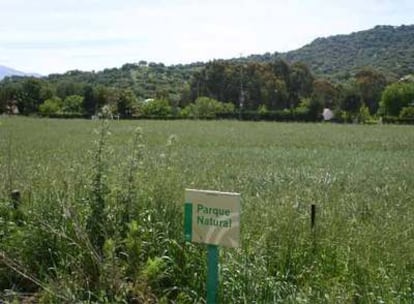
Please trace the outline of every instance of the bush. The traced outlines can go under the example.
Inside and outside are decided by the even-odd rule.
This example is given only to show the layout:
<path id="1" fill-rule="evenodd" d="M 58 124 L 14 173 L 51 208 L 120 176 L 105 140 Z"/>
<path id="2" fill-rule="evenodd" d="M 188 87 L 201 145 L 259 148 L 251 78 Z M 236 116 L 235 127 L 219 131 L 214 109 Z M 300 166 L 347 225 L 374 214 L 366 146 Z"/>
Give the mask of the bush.
<path id="1" fill-rule="evenodd" d="M 414 106 L 409 106 L 411 107 L 406 107 L 402 108 L 401 113 L 400 111 L 399 117 L 402 119 L 414 119 Z"/>
<path id="2" fill-rule="evenodd" d="M 316 118 L 313 117 L 307 109 L 299 108 L 301 109 L 288 110 L 288 109 L 276 111 L 269 111 L 260 113 L 259 111 L 243 111 L 241 114 L 241 119 L 248 121 L 284 121 L 282 122 L 300 121 L 305 122 L 316 121 Z M 230 115 L 226 114 L 220 114 L 219 117 L 222 118 L 232 118 L 237 119 L 240 117 L 238 113 L 234 113 Z"/>
<path id="3" fill-rule="evenodd" d="M 365 123 L 371 120 L 371 118 L 370 114 L 369 109 L 366 105 L 362 105 L 359 111 L 358 120 L 361 123 Z"/>
<path id="4" fill-rule="evenodd" d="M 211 119 L 216 118 L 218 114 L 230 113 L 234 113 L 234 105 L 231 103 L 223 103 L 211 98 L 205 97 L 200 97 L 196 99 L 195 103 L 189 105 L 185 108 L 183 113 L 184 117 L 197 118 Z"/>
<path id="5" fill-rule="evenodd" d="M 75 95 L 70 95 L 65 98 L 63 102 L 62 111 L 65 113 L 82 113 L 83 111 L 83 104 L 84 98 L 83 96 Z"/>
<path id="6" fill-rule="evenodd" d="M 54 114 L 60 112 L 62 108 L 62 100 L 58 97 L 52 97 L 52 98 L 45 100 L 39 107 L 39 111 L 41 114 L 48 115 Z"/>
<path id="7" fill-rule="evenodd" d="M 60 119 L 89 119 L 91 115 L 87 114 L 77 113 L 63 113 L 60 112 L 56 113 L 40 113 L 40 116 L 43 117 L 53 118 Z"/>
<path id="8" fill-rule="evenodd" d="M 414 83 L 403 83 L 397 82 L 399 83 L 394 83 L 386 87 L 382 95 L 380 106 L 380 111 L 384 112 L 384 114 L 392 116 L 398 116 L 403 108 L 409 106 L 410 103 L 414 101 Z"/>
<path id="9" fill-rule="evenodd" d="M 269 112 L 266 106 L 267 105 L 261 104 L 263 105 L 260 105 L 258 109 L 258 113 L 261 115 L 264 115 L 268 113 Z"/>
<path id="10" fill-rule="evenodd" d="M 163 118 L 167 117 L 172 114 L 172 109 L 167 99 L 155 99 L 154 100 L 150 100 L 146 103 L 143 105 L 142 110 L 144 116 L 151 117 Z"/>
<path id="11" fill-rule="evenodd" d="M 403 118 L 392 116 L 384 116 L 382 120 L 383 123 L 396 124 L 405 124 L 414 125 L 414 118 Z"/>

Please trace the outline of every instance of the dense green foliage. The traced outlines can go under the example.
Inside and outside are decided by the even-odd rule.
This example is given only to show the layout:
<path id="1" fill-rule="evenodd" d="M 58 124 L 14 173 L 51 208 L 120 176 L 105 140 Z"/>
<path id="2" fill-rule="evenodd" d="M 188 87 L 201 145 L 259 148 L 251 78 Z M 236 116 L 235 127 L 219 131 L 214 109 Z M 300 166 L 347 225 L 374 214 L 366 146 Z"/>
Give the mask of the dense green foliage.
<path id="1" fill-rule="evenodd" d="M 384 74 L 371 69 L 362 69 L 349 81 L 339 84 L 320 78 L 316 80 L 305 65 L 298 63 L 291 65 L 279 60 L 272 63 L 237 63 L 226 61 L 215 61 L 207 63 L 205 67 L 191 76 L 186 86 L 187 90 L 173 100 L 170 94 L 155 94 L 161 97 L 143 99 L 135 95 L 133 88 L 123 89 L 98 85 L 94 86 L 83 83 L 69 82 L 64 76 L 61 82 L 54 84 L 45 79 L 23 78 L 7 79 L 0 84 L 0 112 L 13 113 L 13 109 L 17 108 L 19 113 L 28 114 L 38 113 L 44 116 L 75 118 L 96 116 L 103 117 L 112 117 L 116 114 L 123 118 L 235 118 L 248 120 L 317 121 L 322 119 L 323 108 L 330 108 L 335 112 L 337 121 L 361 121 L 361 108 L 368 107 L 368 120 L 383 115 L 398 117 L 403 107 L 410 107 L 412 98 L 411 89 L 399 90 L 398 94 L 386 92 L 385 101 L 380 109 L 381 95 L 387 84 Z M 409 76 L 407 81 L 393 84 L 397 87 L 412 87 Z M 393 107 L 398 110 L 385 110 Z M 400 99 L 405 100 L 400 106 Z"/>
<path id="2" fill-rule="evenodd" d="M 240 192 L 242 196 L 241 249 L 220 249 L 220 303 L 411 303 L 414 296 L 414 207 L 412 203 L 414 184 L 412 153 L 414 146 L 414 129 L 404 126 L 356 126 L 333 124 L 296 124 L 226 121 L 113 121 L 110 125 L 103 121 L 0 118 L 0 299 L 8 301 L 37 301 L 45 303 L 203 303 L 205 295 L 206 246 L 184 243 L 182 213 L 185 187 Z M 310 231 L 309 206 L 312 202 L 317 205 L 316 228 Z M 20 189 L 22 196 L 21 205 L 16 207 L 9 196 L 12 189 Z"/>
<path id="3" fill-rule="evenodd" d="M 223 103 L 211 98 L 205 97 L 198 97 L 194 103 L 190 104 L 181 112 L 181 116 L 185 117 L 194 118 L 199 118 L 208 119 L 217 118 L 217 115 L 230 113 L 234 113 L 234 104 L 230 103 Z"/>
<path id="4" fill-rule="evenodd" d="M 17 77 L 7 78 L 0 82 L 0 113 L 13 113 L 16 108 L 19 113 L 29 115 L 38 113 L 52 117 L 66 117 L 117 116 L 123 118 L 206 118 L 221 117 L 245 119 L 254 118 L 264 119 L 286 117 L 286 112 L 290 113 L 289 120 L 319 121 L 324 107 L 334 111 L 338 121 L 374 121 L 380 115 L 392 115 L 393 119 L 401 116 L 399 111 L 379 111 L 382 92 L 387 85 L 401 80 L 400 75 L 406 75 L 403 81 L 412 82 L 412 76 L 406 74 L 413 72 L 413 26 L 392 27 L 388 26 L 379 26 L 371 30 L 317 40 L 301 49 L 284 54 L 264 55 L 228 60 L 216 60 L 205 63 L 169 66 L 159 63 L 148 63 L 144 61 L 98 72 L 70 71 L 61 75 L 54 74 L 43 78 Z M 199 115 L 195 101 L 203 97 L 218 104 L 232 105 L 223 111 L 217 107 L 211 107 L 215 113 Z M 389 93 L 386 105 L 400 103 L 389 99 L 397 95 Z M 368 119 L 361 119 L 364 108 L 368 107 Z M 411 98 L 408 93 L 403 99 Z M 397 106 L 401 112 L 403 106 Z"/>
<path id="5" fill-rule="evenodd" d="M 200 68 L 198 64 L 189 65 L 165 66 L 161 64 L 141 62 L 137 64 L 126 64 L 120 68 L 106 69 L 99 72 L 92 72 L 70 71 L 62 75 L 54 74 L 40 79 L 15 77 L 4 79 L 0 84 L 0 111 L 4 112 L 8 104 L 16 102 L 21 113 L 25 114 L 36 113 L 40 104 L 54 96 L 64 100 L 68 97 L 74 95 L 83 97 L 82 108 L 78 111 L 89 115 L 96 115 L 107 104 L 113 113 L 118 113 L 124 117 L 129 117 L 135 111 L 140 109 L 140 103 L 147 99 L 166 99 L 173 106 L 177 107 L 180 101 L 191 102 L 186 95 L 188 91 L 188 83 L 193 72 Z M 73 112 L 74 109 L 67 109 L 66 113 Z"/>
<path id="6" fill-rule="evenodd" d="M 314 73 L 319 76 L 326 76 L 337 79 L 346 79 L 357 72 L 360 68 L 369 66 L 374 68 L 385 74 L 388 78 L 395 79 L 414 72 L 414 25 L 403 25 L 398 27 L 392 26 L 377 26 L 372 29 L 357 32 L 347 35 L 338 35 L 325 38 L 318 38 L 311 43 L 299 49 L 285 53 L 279 53 L 260 55 L 252 55 L 246 59 L 251 60 L 268 62 L 277 59 L 283 59 L 289 62 L 301 61 L 307 64 Z"/>
<path id="7" fill-rule="evenodd" d="M 54 97 L 47 99 L 40 105 L 39 106 L 39 112 L 46 115 L 50 115 L 55 114 L 61 112 L 62 108 L 62 100 L 58 97 Z"/>
<path id="8" fill-rule="evenodd" d="M 409 109 L 414 107 L 414 82 L 408 82 L 404 83 L 395 83 L 387 86 L 382 95 L 381 104 L 382 110 L 386 115 L 396 116 L 401 115 L 406 116 L 410 110 Z M 403 109 L 406 114 L 401 113 Z"/>

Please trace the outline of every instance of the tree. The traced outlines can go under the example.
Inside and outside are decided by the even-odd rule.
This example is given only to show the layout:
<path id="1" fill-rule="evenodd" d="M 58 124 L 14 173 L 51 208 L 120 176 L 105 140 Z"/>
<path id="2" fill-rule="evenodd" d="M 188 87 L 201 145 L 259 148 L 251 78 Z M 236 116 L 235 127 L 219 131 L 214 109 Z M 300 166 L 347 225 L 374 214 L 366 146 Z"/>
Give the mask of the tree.
<path id="1" fill-rule="evenodd" d="M 43 97 L 41 93 L 42 92 L 42 88 L 44 84 L 42 80 L 34 78 L 25 78 L 22 83 L 16 94 L 16 96 L 18 103 L 19 110 L 24 114 L 34 113 L 38 110 L 38 106 L 44 101 Z"/>
<path id="2" fill-rule="evenodd" d="M 282 61 L 273 63 L 261 63 L 255 62 L 243 63 L 220 60 L 216 60 L 206 64 L 205 68 L 194 73 L 191 80 L 190 99 L 194 100 L 201 96 L 207 96 L 221 102 L 230 102 L 239 107 L 243 99 L 244 109 L 256 110 L 262 103 L 271 110 L 282 109 L 290 106 L 287 102 L 288 98 L 289 67 L 286 62 Z M 297 67 L 297 72 L 301 71 L 301 67 Z M 303 74 L 310 71 L 306 70 Z"/>
<path id="3" fill-rule="evenodd" d="M 131 89 L 126 89 L 121 91 L 118 102 L 118 110 L 119 114 L 123 117 L 129 117 L 132 115 L 133 111 L 134 105 L 136 105 L 138 101 L 135 95 Z"/>
<path id="4" fill-rule="evenodd" d="M 312 93 L 309 104 L 309 116 L 313 119 L 318 119 L 322 113 L 324 108 L 334 109 L 337 105 L 338 96 L 339 94 L 338 90 L 332 83 L 327 80 L 323 79 L 318 79 L 313 82 L 313 88 Z M 302 98 L 301 100 L 306 100 L 306 98 Z"/>
<path id="5" fill-rule="evenodd" d="M 234 76 L 234 64 L 232 65 L 222 60 L 216 60 L 206 64 L 204 69 L 198 72 L 193 73 L 191 81 L 191 99 L 194 100 L 201 96 L 207 96 L 219 100 L 224 100 L 231 95 L 230 100 L 236 102 L 237 98 L 234 94 L 234 86 L 232 82 Z M 240 85 L 237 85 L 236 91 L 238 96 Z"/>
<path id="6" fill-rule="evenodd" d="M 70 79 L 66 79 L 62 81 L 61 81 L 57 84 L 56 91 L 57 96 L 63 99 L 64 99 L 68 96 L 75 95 L 82 95 L 83 93 L 84 88 L 83 88 L 82 84 L 81 84 Z"/>
<path id="7" fill-rule="evenodd" d="M 119 90 L 116 89 L 111 87 L 106 87 L 102 85 L 98 85 L 94 90 L 94 95 L 95 103 L 97 111 L 101 109 L 102 109 L 102 107 L 106 105 L 110 107 L 111 108 L 111 112 L 116 112 L 117 110 L 118 103 L 119 97 Z"/>
<path id="8" fill-rule="evenodd" d="M 291 72 L 291 69 L 289 65 L 286 61 L 278 59 L 279 60 L 275 60 L 271 65 L 273 72 L 278 78 L 283 80 L 287 83 L 289 80 L 289 76 Z"/>
<path id="9" fill-rule="evenodd" d="M 340 109 L 348 113 L 357 114 L 361 106 L 361 97 L 355 83 L 351 83 L 344 86 L 341 91 L 340 98 Z"/>
<path id="10" fill-rule="evenodd" d="M 360 70 L 355 77 L 357 86 L 361 95 L 362 103 L 368 107 L 370 114 L 375 114 L 377 111 L 379 106 L 379 102 L 381 98 L 381 94 L 385 87 L 387 82 L 385 76 L 381 73 L 375 70 L 367 68 Z"/>
<path id="11" fill-rule="evenodd" d="M 349 122 L 354 120 L 359 115 L 360 109 L 362 105 L 361 101 L 361 97 L 359 91 L 354 82 L 351 82 L 342 87 L 341 87 L 339 99 L 339 108 L 342 112 L 341 115 L 345 122 Z"/>
<path id="12" fill-rule="evenodd" d="M 11 106 L 15 101 L 19 88 L 17 84 L 13 82 L 8 82 L 7 79 L 3 80 L 1 85 L 0 86 L 0 113 L 8 112 Z"/>
<path id="13" fill-rule="evenodd" d="M 190 83 L 184 82 L 180 89 L 179 93 L 180 97 L 178 105 L 181 107 L 184 107 L 191 103 L 191 88 L 189 84 Z"/>
<path id="14" fill-rule="evenodd" d="M 407 82 L 405 83 L 399 82 L 387 86 L 384 91 L 381 98 L 381 112 L 386 115 L 394 116 L 398 116 L 403 108 L 408 106 L 414 103 L 414 83 Z"/>
<path id="15" fill-rule="evenodd" d="M 84 109 L 87 114 L 92 115 L 96 114 L 97 110 L 97 101 L 95 97 L 95 92 L 94 88 L 90 85 L 86 85 L 83 90 L 84 101 L 83 103 Z"/>
<path id="16" fill-rule="evenodd" d="M 324 108 L 328 108 L 332 109 L 337 105 L 339 92 L 337 88 L 329 81 L 325 79 L 318 79 L 313 82 L 313 84 L 312 99 L 316 101 Z"/>
<path id="17" fill-rule="evenodd" d="M 291 67 L 289 78 L 288 86 L 289 94 L 289 103 L 290 108 L 296 107 L 301 98 L 308 97 L 311 95 L 314 78 L 308 67 L 304 63 L 300 62 L 295 62 Z"/>

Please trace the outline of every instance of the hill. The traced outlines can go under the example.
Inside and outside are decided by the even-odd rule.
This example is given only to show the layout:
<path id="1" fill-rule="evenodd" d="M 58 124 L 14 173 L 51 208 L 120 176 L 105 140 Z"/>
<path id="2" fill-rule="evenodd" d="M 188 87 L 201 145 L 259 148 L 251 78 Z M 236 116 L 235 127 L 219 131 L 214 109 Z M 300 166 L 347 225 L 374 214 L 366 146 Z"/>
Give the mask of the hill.
<path id="1" fill-rule="evenodd" d="M 138 63 L 128 63 L 119 68 L 112 68 L 97 72 L 69 71 L 64 74 L 52 74 L 44 78 L 51 84 L 55 86 L 59 89 L 72 91 L 73 83 L 94 86 L 113 87 L 123 89 L 131 89 L 139 99 L 162 97 L 168 97 L 173 103 L 177 101 L 183 93 L 183 90 L 188 90 L 188 85 L 194 73 L 202 69 L 206 65 L 203 63 L 196 63 L 185 65 L 175 65 L 167 66 L 161 63 L 141 61 Z"/>
<path id="2" fill-rule="evenodd" d="M 314 74 L 331 78 L 342 79 L 354 74 L 359 69 L 363 67 L 369 66 L 382 72 L 390 78 L 400 77 L 414 72 L 414 25 L 390 26 L 379 25 L 372 29 L 352 33 L 348 35 L 337 35 L 324 38 L 317 38 L 309 44 L 295 50 L 284 53 L 279 53 L 259 55 L 252 55 L 246 58 L 246 60 L 261 61 L 271 61 L 277 59 L 283 59 L 289 62 L 301 61 L 308 65 Z"/>
<path id="3" fill-rule="evenodd" d="M 371 67 L 384 73 L 389 79 L 394 80 L 408 74 L 414 73 L 414 25 L 391 26 L 385 25 L 380 25 L 368 30 L 355 32 L 347 35 L 337 35 L 324 38 L 318 38 L 299 49 L 283 53 L 278 52 L 252 55 L 242 58 L 236 58 L 223 61 L 264 62 L 272 62 L 278 59 L 282 59 L 291 63 L 300 61 L 306 64 L 317 77 L 321 76 L 339 80 L 346 79 L 350 77 L 363 67 Z M 72 71 L 59 75 L 50 75 L 49 79 L 53 81 L 62 78 L 68 78 L 105 85 L 118 85 L 122 87 L 135 85 L 138 95 L 153 95 L 155 86 L 169 91 L 170 83 L 174 86 L 189 79 L 194 71 L 200 70 L 206 64 L 201 62 L 184 65 L 166 66 L 161 63 L 147 63 L 140 60 L 140 64 L 128 63 L 120 68 L 112 68 L 97 72 L 88 72 Z M 41 76 L 34 74 L 28 74 L 0 65 L 0 80 L 7 76 Z"/>
<path id="4" fill-rule="evenodd" d="M 27 73 L 10 68 L 2 65 L 0 65 L 0 80 L 8 76 L 31 76 L 40 77 L 40 75 L 31 73 Z"/>
<path id="5" fill-rule="evenodd" d="M 159 115 L 159 110 L 167 109 L 166 113 L 186 115 L 195 109 L 189 108 L 183 111 L 200 97 L 205 96 L 221 102 L 230 103 L 233 108 L 238 108 L 244 111 L 283 111 L 282 116 L 297 108 L 299 113 L 310 114 L 315 121 L 324 107 L 334 108 L 348 113 L 345 119 L 358 116 L 363 105 L 370 114 L 377 114 L 382 92 L 387 85 L 414 71 L 414 26 L 378 26 L 371 30 L 325 38 L 319 38 L 300 49 L 285 53 L 264 54 L 226 60 L 215 60 L 205 63 L 199 62 L 191 64 L 166 66 L 162 63 L 140 61 L 136 63 L 128 63 L 119 68 L 112 68 L 96 72 L 69 71 L 63 74 L 54 74 L 38 79 L 31 77 L 7 77 L 0 82 L 0 112 L 9 110 L 13 101 L 17 101 L 20 112 L 26 114 L 40 111 L 40 105 L 47 101 L 49 108 L 43 107 L 44 112 L 94 115 L 105 106 L 125 117 L 137 116 L 151 112 Z M 149 99 L 157 102 L 149 103 L 148 110 L 143 110 Z M 73 108 L 74 100 L 78 102 L 78 107 Z M 63 111 L 63 101 L 68 104 Z"/>

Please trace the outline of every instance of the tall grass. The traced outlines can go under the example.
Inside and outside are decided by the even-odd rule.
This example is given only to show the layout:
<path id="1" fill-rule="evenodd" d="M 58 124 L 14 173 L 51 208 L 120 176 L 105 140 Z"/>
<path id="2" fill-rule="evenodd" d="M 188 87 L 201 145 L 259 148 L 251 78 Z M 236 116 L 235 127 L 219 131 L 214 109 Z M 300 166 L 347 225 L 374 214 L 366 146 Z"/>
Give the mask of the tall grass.
<path id="1" fill-rule="evenodd" d="M 204 246 L 184 243 L 182 228 L 182 206 L 185 187 L 241 192 L 242 196 L 242 220 L 241 247 L 237 249 L 220 248 L 220 303 L 411 303 L 414 298 L 414 207 L 412 203 L 414 195 L 414 129 L 406 126 L 360 126 L 321 124 L 292 124 L 226 121 L 128 121 L 104 122 L 13 118 L 0 120 L 0 288 L 0 298 L 10 301 L 24 297 L 47 303 L 77 302 L 118 303 L 203 303 L 205 295 L 206 258 Z M 22 191 L 22 203 L 19 210 L 24 216 L 23 226 L 14 222 L 9 194 L 11 188 Z M 317 205 L 316 227 L 310 230 L 309 208 L 312 203 Z"/>

